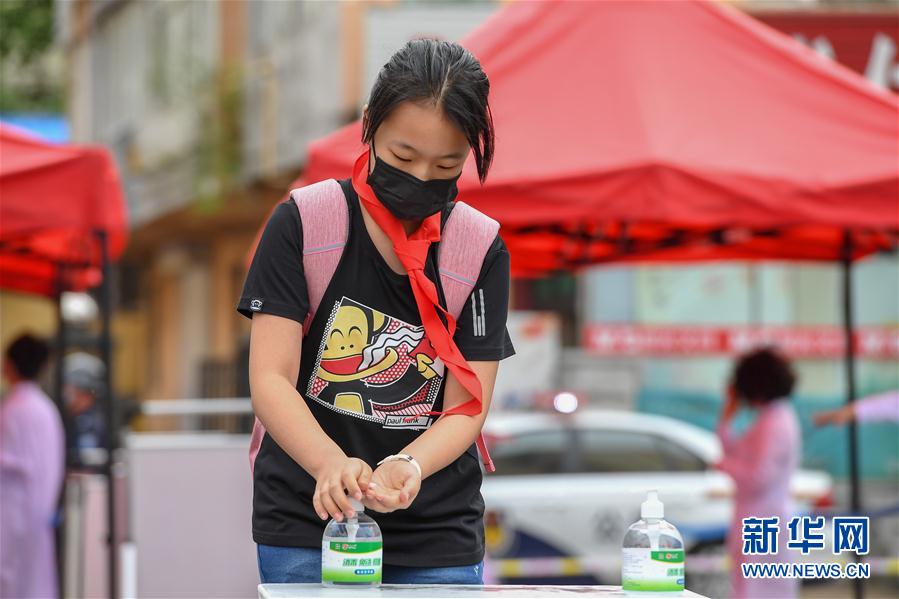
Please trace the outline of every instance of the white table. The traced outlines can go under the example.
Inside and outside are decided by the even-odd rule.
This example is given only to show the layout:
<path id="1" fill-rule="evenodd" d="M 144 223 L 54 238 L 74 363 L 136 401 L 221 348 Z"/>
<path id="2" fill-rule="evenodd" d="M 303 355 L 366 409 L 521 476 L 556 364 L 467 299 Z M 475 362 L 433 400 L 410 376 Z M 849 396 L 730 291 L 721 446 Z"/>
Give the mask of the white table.
<path id="1" fill-rule="evenodd" d="M 426 598 L 431 599 L 446 598 L 507 597 L 511 598 L 554 597 L 576 598 L 581 597 L 619 598 L 630 597 L 659 597 L 687 599 L 708 599 L 689 590 L 678 593 L 636 593 L 623 591 L 620 586 L 548 586 L 502 585 L 469 586 L 461 585 L 395 585 L 385 584 L 378 587 L 355 588 L 351 587 L 328 587 L 318 584 L 259 584 L 258 589 L 259 599 L 346 598 L 390 597 L 407 598 Z"/>

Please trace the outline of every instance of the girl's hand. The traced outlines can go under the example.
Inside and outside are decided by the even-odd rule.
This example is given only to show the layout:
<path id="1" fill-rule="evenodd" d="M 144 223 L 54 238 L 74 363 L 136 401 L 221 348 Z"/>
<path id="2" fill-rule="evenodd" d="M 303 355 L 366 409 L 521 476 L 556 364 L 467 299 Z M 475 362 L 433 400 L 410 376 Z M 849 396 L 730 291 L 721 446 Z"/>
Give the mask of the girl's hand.
<path id="1" fill-rule="evenodd" d="M 376 468 L 372 475 L 364 503 L 366 507 L 378 512 L 386 513 L 408 508 L 417 496 L 421 485 L 421 479 L 417 469 L 409 462 L 397 460 L 386 462 Z"/>
<path id="2" fill-rule="evenodd" d="M 327 520 L 329 516 L 340 522 L 344 516 L 352 517 L 354 512 L 347 496 L 352 496 L 360 501 L 364 500 L 363 489 L 368 489 L 372 474 L 372 468 L 361 459 L 342 456 L 324 464 L 316 474 L 316 488 L 313 495 L 313 503 L 315 511 L 322 520 Z"/>

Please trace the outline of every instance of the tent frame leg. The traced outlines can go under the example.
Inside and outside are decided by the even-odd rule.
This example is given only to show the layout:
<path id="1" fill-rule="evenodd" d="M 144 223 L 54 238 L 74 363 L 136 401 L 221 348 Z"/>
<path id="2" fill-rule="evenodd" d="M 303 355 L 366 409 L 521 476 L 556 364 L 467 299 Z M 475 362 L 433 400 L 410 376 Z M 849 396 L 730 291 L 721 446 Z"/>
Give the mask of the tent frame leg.
<path id="1" fill-rule="evenodd" d="M 845 352 L 846 402 L 850 406 L 855 400 L 857 394 L 855 372 L 855 364 L 856 360 L 854 338 L 853 292 L 852 287 L 852 261 L 853 247 L 851 231 L 846 230 L 844 234 L 842 265 L 843 322 L 844 328 Z M 857 515 L 862 512 L 859 473 L 859 456 L 857 423 L 853 417 L 847 424 L 848 432 L 850 487 L 850 505 L 852 513 Z M 854 599 L 862 599 L 864 595 L 863 580 L 856 577 L 853 581 Z M 853 554 L 854 561 L 859 562 L 860 558 L 857 554 Z"/>
<path id="2" fill-rule="evenodd" d="M 114 466 L 118 445 L 118 421 L 112 377 L 111 324 L 111 311 L 112 307 L 110 278 L 111 272 L 107 232 L 96 229 L 95 234 L 97 238 L 101 255 L 102 283 L 100 289 L 100 303 L 102 323 L 100 342 L 100 356 L 105 366 L 105 381 L 106 442 L 107 458 L 104 467 L 104 474 L 107 480 L 108 569 L 108 596 L 112 599 L 119 597 L 119 575 L 118 534 L 116 500 L 116 490 Z"/>
<path id="3" fill-rule="evenodd" d="M 55 304 L 57 316 L 57 328 L 54 344 L 55 362 L 54 401 L 59 412 L 64 431 L 65 457 L 64 471 L 67 471 L 73 460 L 72 442 L 74 429 L 70 415 L 65 403 L 64 392 L 65 380 L 64 359 L 68 343 L 68 338 L 63 308 L 63 292 L 65 288 L 65 265 L 61 263 L 56 263 L 56 285 Z M 55 530 L 58 590 L 60 598 L 65 596 L 65 572 L 64 549 L 65 530 L 63 524 Z M 66 477 L 64 476 L 60 492 L 58 504 L 58 509 L 64 516 L 66 489 Z"/>

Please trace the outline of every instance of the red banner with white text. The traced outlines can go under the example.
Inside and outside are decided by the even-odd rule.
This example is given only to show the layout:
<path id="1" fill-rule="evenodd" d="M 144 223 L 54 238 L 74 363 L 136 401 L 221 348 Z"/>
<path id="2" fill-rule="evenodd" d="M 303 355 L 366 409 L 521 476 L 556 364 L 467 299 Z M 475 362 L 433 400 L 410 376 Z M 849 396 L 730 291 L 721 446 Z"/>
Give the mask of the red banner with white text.
<path id="1" fill-rule="evenodd" d="M 836 327 L 744 327 L 659 326 L 592 324 L 584 328 L 583 345 L 591 353 L 610 356 L 685 356 L 694 355 L 737 354 L 762 345 L 775 345 L 792 358 L 803 359 L 835 359 L 844 356 L 845 340 L 843 329 Z M 854 336 L 854 347 L 859 358 L 881 360 L 893 360 L 899 358 L 899 328 L 872 327 L 857 329 Z"/>

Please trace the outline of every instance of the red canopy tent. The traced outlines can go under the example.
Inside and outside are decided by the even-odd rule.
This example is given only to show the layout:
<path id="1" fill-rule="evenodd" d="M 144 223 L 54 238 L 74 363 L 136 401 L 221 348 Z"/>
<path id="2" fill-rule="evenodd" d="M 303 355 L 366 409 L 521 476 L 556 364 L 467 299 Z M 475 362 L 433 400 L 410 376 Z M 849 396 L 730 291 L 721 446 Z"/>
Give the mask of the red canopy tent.
<path id="1" fill-rule="evenodd" d="M 15 128 L 0 124 L 0 288 L 56 298 L 58 315 L 56 400 L 67 429 L 72 425 L 61 406 L 63 381 L 62 359 L 67 345 L 60 295 L 65 291 L 79 291 L 99 286 L 102 323 L 100 338 L 101 358 L 106 365 L 105 396 L 107 459 L 103 471 L 112 490 L 112 465 L 117 442 L 118 421 L 112 387 L 110 276 L 110 262 L 120 256 L 126 243 L 128 230 L 126 207 L 114 159 L 103 147 L 60 145 L 47 143 Z M 117 551 L 114 541 L 109 542 L 109 596 L 117 596 Z M 118 539 L 114 493 L 107 493 L 107 521 L 110 539 Z"/>
<path id="2" fill-rule="evenodd" d="M 896 97 L 784 35 L 731 8 L 707 2 L 520 2 L 502 9 L 461 42 L 479 58 L 491 80 L 491 100 L 497 133 L 496 159 L 486 184 L 481 188 L 470 160 L 460 181 L 460 198 L 498 219 L 513 257 L 513 273 L 521 277 L 611 260 L 789 259 L 836 260 L 842 255 L 845 230 L 851 229 L 854 257 L 894 245 L 899 231 L 897 160 L 899 109 Z M 347 176 L 360 147 L 361 123 L 357 121 L 311 144 L 308 163 L 300 183 Z"/>
<path id="3" fill-rule="evenodd" d="M 49 144 L 7 125 L 0 125 L 0 288 L 55 297 L 61 290 L 83 290 L 101 283 L 101 249 L 93 232 L 106 234 L 110 259 L 116 259 L 123 251 L 127 238 L 127 217 L 124 199 L 113 159 L 105 148 Z"/>

